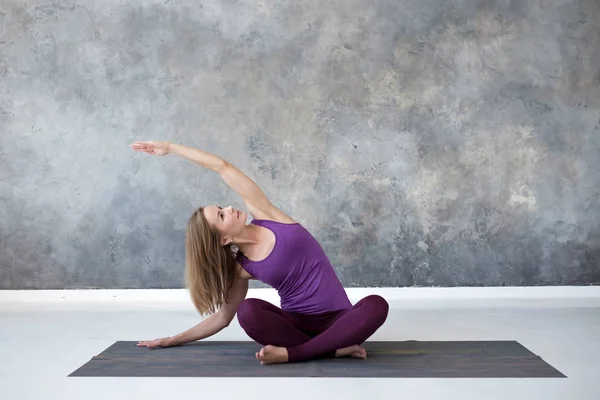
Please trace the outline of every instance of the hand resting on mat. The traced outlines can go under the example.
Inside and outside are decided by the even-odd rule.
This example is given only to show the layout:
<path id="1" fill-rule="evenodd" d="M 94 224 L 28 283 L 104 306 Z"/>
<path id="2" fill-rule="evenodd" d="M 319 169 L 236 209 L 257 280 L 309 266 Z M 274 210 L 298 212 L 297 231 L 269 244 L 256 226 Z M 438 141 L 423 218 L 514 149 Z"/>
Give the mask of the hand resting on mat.
<path id="1" fill-rule="evenodd" d="M 149 341 L 142 341 L 138 342 L 137 347 L 159 348 L 169 347 L 173 346 L 169 337 L 164 337 L 166 338 L 161 338 Z"/>

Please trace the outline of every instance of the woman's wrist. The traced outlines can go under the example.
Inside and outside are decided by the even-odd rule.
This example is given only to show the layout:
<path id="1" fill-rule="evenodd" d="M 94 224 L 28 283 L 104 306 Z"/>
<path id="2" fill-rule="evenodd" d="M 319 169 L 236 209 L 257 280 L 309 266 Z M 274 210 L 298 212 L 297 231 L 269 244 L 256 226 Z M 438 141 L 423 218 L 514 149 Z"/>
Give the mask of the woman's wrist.
<path id="1" fill-rule="evenodd" d="M 169 347 L 178 345 L 177 341 L 176 341 L 175 337 L 171 336 L 172 337 L 166 337 L 165 340 L 166 345 L 169 346 Z"/>

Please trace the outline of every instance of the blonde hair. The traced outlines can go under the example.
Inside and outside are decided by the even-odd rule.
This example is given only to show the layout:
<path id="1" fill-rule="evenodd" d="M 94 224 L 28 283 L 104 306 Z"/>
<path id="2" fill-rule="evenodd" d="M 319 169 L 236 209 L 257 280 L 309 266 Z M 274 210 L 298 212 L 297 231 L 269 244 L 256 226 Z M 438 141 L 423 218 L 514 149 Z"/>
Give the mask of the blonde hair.
<path id="1" fill-rule="evenodd" d="M 227 300 L 229 290 L 233 284 L 235 277 L 235 258 L 236 254 L 232 249 L 232 243 L 225 246 L 220 245 L 220 233 L 211 228 L 203 212 L 204 207 L 200 207 L 193 213 L 188 222 L 186 234 L 186 262 L 185 279 L 186 287 L 189 291 L 193 304 L 201 315 L 213 313 Z"/>

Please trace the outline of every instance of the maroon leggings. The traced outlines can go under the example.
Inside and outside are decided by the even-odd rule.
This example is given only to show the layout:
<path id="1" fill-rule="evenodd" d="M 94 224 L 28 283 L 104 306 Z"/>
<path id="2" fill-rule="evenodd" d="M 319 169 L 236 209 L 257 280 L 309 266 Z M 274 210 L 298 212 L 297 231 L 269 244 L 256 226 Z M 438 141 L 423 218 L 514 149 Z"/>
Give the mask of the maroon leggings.
<path id="1" fill-rule="evenodd" d="M 262 345 L 271 345 L 287 348 L 289 362 L 296 362 L 314 358 L 333 357 L 338 349 L 361 344 L 369 338 L 386 320 L 389 307 L 385 299 L 377 295 L 370 295 L 361 300 L 351 308 L 344 310 L 320 314 L 304 314 L 285 311 L 268 302 L 259 299 L 251 298 L 245 300 L 238 306 L 237 313 L 238 321 L 249 337 Z"/>

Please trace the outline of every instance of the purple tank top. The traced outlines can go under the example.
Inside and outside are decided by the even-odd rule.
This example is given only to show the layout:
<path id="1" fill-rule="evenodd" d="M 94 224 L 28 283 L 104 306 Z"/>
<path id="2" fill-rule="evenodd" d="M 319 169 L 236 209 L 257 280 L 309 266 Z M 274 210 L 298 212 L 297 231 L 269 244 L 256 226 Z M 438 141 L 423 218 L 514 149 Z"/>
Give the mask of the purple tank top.
<path id="1" fill-rule="evenodd" d="M 264 260 L 258 261 L 249 260 L 242 252 L 238 251 L 237 260 L 246 271 L 254 277 L 276 289 L 281 299 L 281 308 L 285 311 L 308 314 L 316 314 L 342 310 L 353 307 L 328 258 L 317 240 L 300 223 L 290 224 L 277 222 L 269 220 L 261 220 L 255 219 L 250 223 L 270 229 L 274 233 L 276 242 L 271 252 Z"/>

